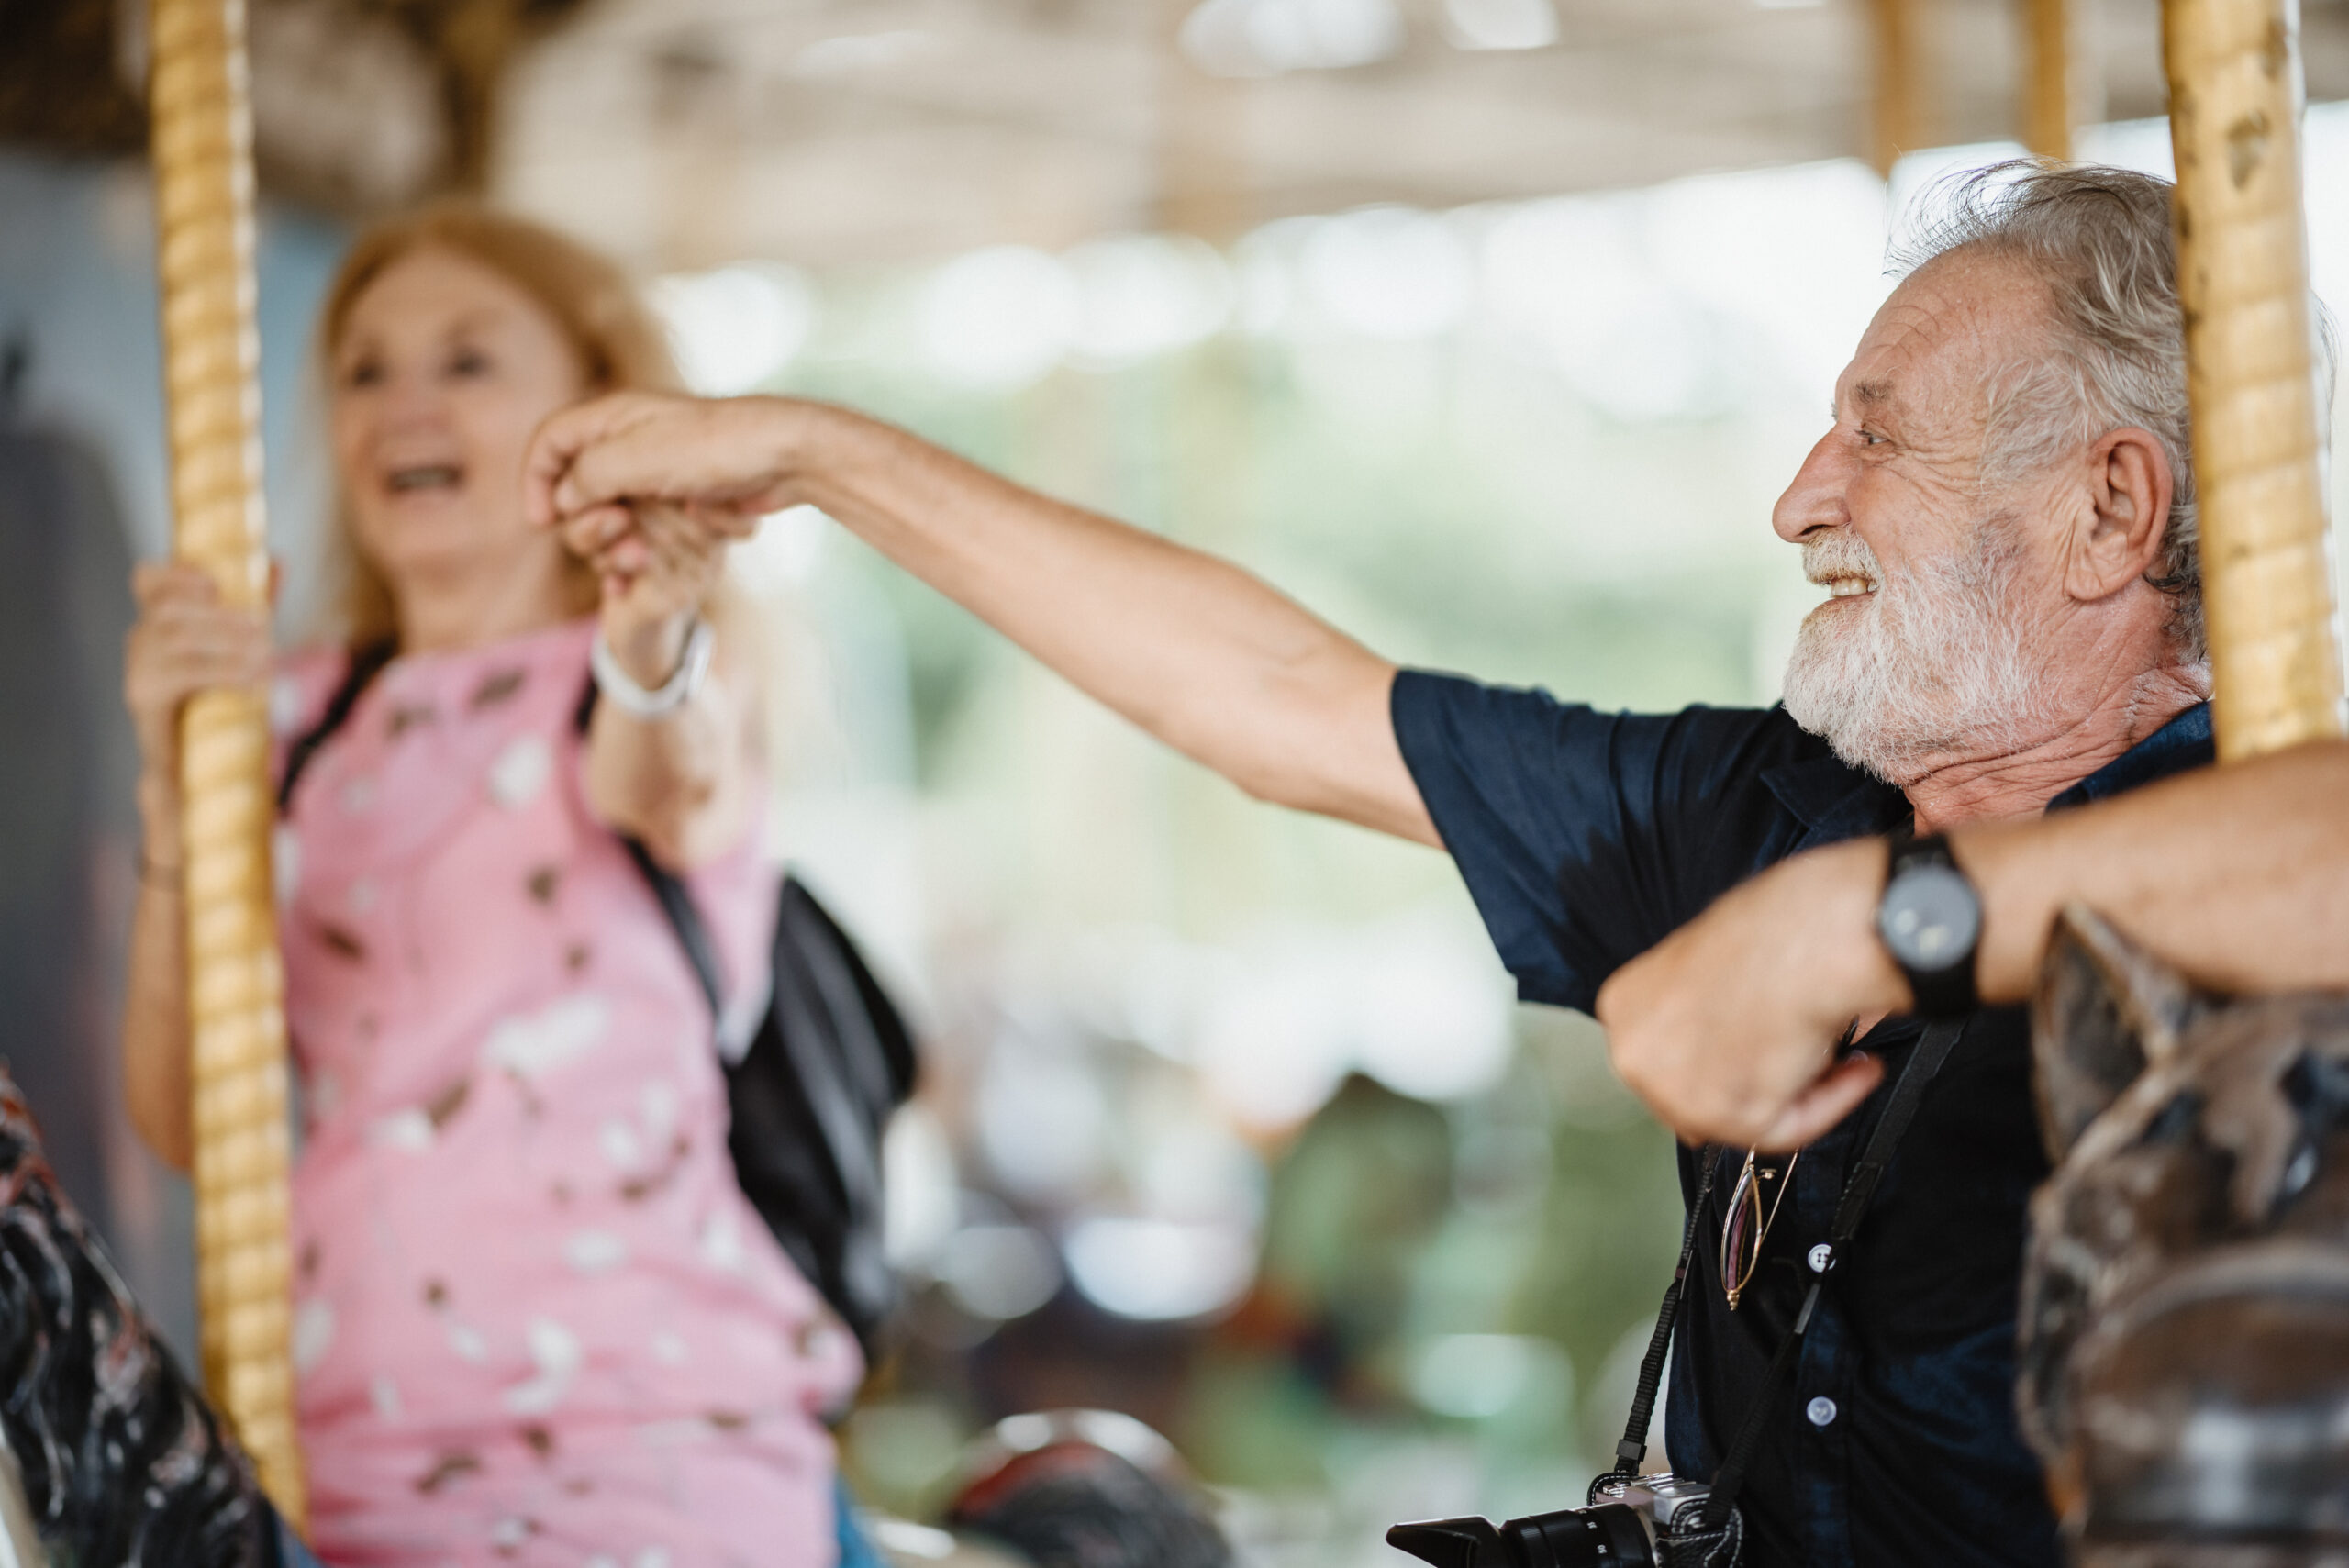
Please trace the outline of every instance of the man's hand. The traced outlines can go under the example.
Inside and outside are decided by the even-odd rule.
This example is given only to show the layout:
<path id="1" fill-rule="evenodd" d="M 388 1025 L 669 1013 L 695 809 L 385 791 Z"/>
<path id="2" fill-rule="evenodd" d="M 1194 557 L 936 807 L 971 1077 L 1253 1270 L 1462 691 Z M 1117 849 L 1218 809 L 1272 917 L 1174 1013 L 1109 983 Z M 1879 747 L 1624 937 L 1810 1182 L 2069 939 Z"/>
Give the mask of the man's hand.
<path id="1" fill-rule="evenodd" d="M 754 529 L 758 517 L 794 504 L 791 465 L 792 435 L 817 406 L 768 396 L 713 401 L 645 392 L 623 391 L 558 412 L 541 426 L 533 441 L 525 469 L 525 507 L 533 524 L 561 528 L 572 550 L 593 561 L 615 545 L 636 526 L 625 503 L 667 502 L 690 509 L 698 519 L 742 538 Z"/>
<path id="2" fill-rule="evenodd" d="M 1860 1105 L 1882 1078 L 1882 1064 L 1868 1055 L 1835 1060 L 1835 1046 L 1848 1027 L 1910 1006 L 1907 984 L 1875 935 L 1872 923 L 1886 875 L 1886 846 L 1874 839 L 1797 856 L 1728 893 L 1700 917 L 1614 974 L 1599 995 L 1597 1013 L 1609 1030 L 1613 1064 L 1623 1080 L 1677 1136 L 1692 1143 L 1711 1140 L 1776 1151 L 1799 1148 L 1831 1128 Z"/>

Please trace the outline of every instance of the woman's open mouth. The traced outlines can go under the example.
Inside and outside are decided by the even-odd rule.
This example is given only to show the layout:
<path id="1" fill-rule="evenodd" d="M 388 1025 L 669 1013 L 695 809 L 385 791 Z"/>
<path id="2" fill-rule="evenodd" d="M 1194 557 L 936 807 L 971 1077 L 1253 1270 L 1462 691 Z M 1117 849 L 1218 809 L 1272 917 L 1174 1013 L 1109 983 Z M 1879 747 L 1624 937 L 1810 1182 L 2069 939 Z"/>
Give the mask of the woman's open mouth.
<path id="1" fill-rule="evenodd" d="M 412 464 L 390 470 L 384 477 L 384 489 L 394 496 L 425 492 L 459 489 L 462 484 L 463 475 L 460 466 L 446 463 Z"/>

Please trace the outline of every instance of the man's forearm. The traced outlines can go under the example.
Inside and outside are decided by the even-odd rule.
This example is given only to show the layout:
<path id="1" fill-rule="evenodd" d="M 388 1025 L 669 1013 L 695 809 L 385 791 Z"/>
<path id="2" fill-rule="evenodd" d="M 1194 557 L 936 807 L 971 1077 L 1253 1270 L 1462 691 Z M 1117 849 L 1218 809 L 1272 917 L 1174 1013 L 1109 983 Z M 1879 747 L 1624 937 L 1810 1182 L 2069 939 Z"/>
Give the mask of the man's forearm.
<path id="1" fill-rule="evenodd" d="M 2071 813 L 1965 829 L 1952 836 L 1954 854 L 1977 887 L 1985 911 L 1976 981 L 1986 1002 L 2021 1002 L 2035 985 L 2053 924 L 2066 903 L 2082 903 L 2199 983 L 2224 991 L 2349 986 L 2349 742 L 2323 742 L 2246 763 L 2187 775 Z M 1784 1150 L 1807 1144 L 1854 1110 L 1878 1080 L 1873 1064 L 1836 1059 L 1833 1044 L 1850 1024 L 1910 1007 L 1909 990 L 1874 929 L 1887 870 L 1885 840 L 1872 838 L 1805 852 L 1742 884 L 1610 978 L 1598 998 L 1620 1073 L 1678 1135 Z"/>
<path id="2" fill-rule="evenodd" d="M 977 614 L 1095 698 L 1260 797 L 1434 843 L 1435 836 L 1397 748 L 1385 707 L 1394 668 L 1252 575 L 1227 562 L 1019 487 L 892 428 L 842 410 L 795 405 L 785 464 L 794 492 L 820 507 L 902 566 Z"/>
<path id="3" fill-rule="evenodd" d="M 2067 901 L 2089 906 L 2124 932 L 2204 984 L 2229 991 L 2349 985 L 2349 742 L 2315 743 L 2260 760 L 2181 777 L 2087 809 L 2029 822 L 1984 827 L 1954 836 L 1954 852 L 1983 894 L 1986 921 L 1977 970 L 1980 988 L 1987 1000 L 2019 1001 L 2032 989 L 2054 917 Z"/>

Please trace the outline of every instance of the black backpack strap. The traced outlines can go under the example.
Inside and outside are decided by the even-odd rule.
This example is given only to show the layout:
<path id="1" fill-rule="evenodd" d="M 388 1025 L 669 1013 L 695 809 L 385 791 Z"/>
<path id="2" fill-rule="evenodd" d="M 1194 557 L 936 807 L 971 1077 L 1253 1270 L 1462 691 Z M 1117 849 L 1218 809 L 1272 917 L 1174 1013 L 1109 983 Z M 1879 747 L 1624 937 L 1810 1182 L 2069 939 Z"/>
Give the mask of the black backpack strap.
<path id="1" fill-rule="evenodd" d="M 837 943 L 810 938 L 802 904 L 828 926 L 829 919 L 796 879 L 787 879 L 778 917 L 791 928 L 778 932 L 772 1006 L 785 1058 L 803 1087 L 852 1209 L 877 1208 L 879 1152 L 860 1115 L 859 1104 L 875 1099 L 850 1084 L 840 1053 L 822 1049 L 821 1041 L 837 1033 L 841 1020 L 864 1017 L 867 1006 Z M 683 879 L 658 862 L 640 840 L 623 836 L 622 842 L 659 903 L 709 1003 L 714 1029 L 723 1011 L 723 989 L 714 941 Z"/>
<path id="2" fill-rule="evenodd" d="M 866 1343 L 891 1291 L 893 1278 L 880 1249 L 881 1173 L 880 1128 L 910 1093 L 916 1065 L 910 1033 L 846 934 L 802 883 L 786 877 L 779 898 L 768 1014 L 741 1059 L 726 1066 L 733 1125 L 729 1139 L 739 1180 L 786 1249 Z M 723 1013 L 724 989 L 716 945 L 684 879 L 657 861 L 642 842 L 623 834 L 621 841 L 671 926 L 709 1005 L 714 1032 Z M 763 1145 L 777 1138 L 820 1145 L 817 1171 Z M 803 1208 L 808 1179 L 830 1189 L 821 1219 Z M 592 722 L 597 695 L 591 680 L 573 717 L 583 734 Z"/>
<path id="3" fill-rule="evenodd" d="M 622 834 L 620 841 L 651 891 L 686 957 L 710 1008 L 714 1029 L 723 1010 L 723 988 L 715 945 L 683 880 L 659 863 L 640 840 Z"/>
<path id="4" fill-rule="evenodd" d="M 296 784 L 321 747 L 344 725 L 365 689 L 395 656 L 395 646 L 387 640 L 370 644 L 351 652 L 346 673 L 316 723 L 289 745 L 276 798 L 276 810 L 281 817 L 289 811 Z"/>

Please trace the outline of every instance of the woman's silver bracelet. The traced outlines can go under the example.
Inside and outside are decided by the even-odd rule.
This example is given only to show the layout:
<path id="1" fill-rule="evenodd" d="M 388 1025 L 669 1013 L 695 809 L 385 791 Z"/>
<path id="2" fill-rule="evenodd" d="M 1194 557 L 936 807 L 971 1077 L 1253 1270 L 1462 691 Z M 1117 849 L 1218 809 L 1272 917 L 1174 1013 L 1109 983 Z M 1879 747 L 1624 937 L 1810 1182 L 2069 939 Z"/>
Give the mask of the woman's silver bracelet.
<path id="1" fill-rule="evenodd" d="M 696 695 L 707 677 L 714 650 L 714 633 L 708 622 L 696 616 L 688 632 L 677 669 L 662 685 L 651 691 L 640 685 L 622 668 L 612 652 L 600 625 L 594 634 L 590 652 L 591 673 L 600 693 L 634 717 L 650 719 L 665 717 L 683 707 Z"/>

